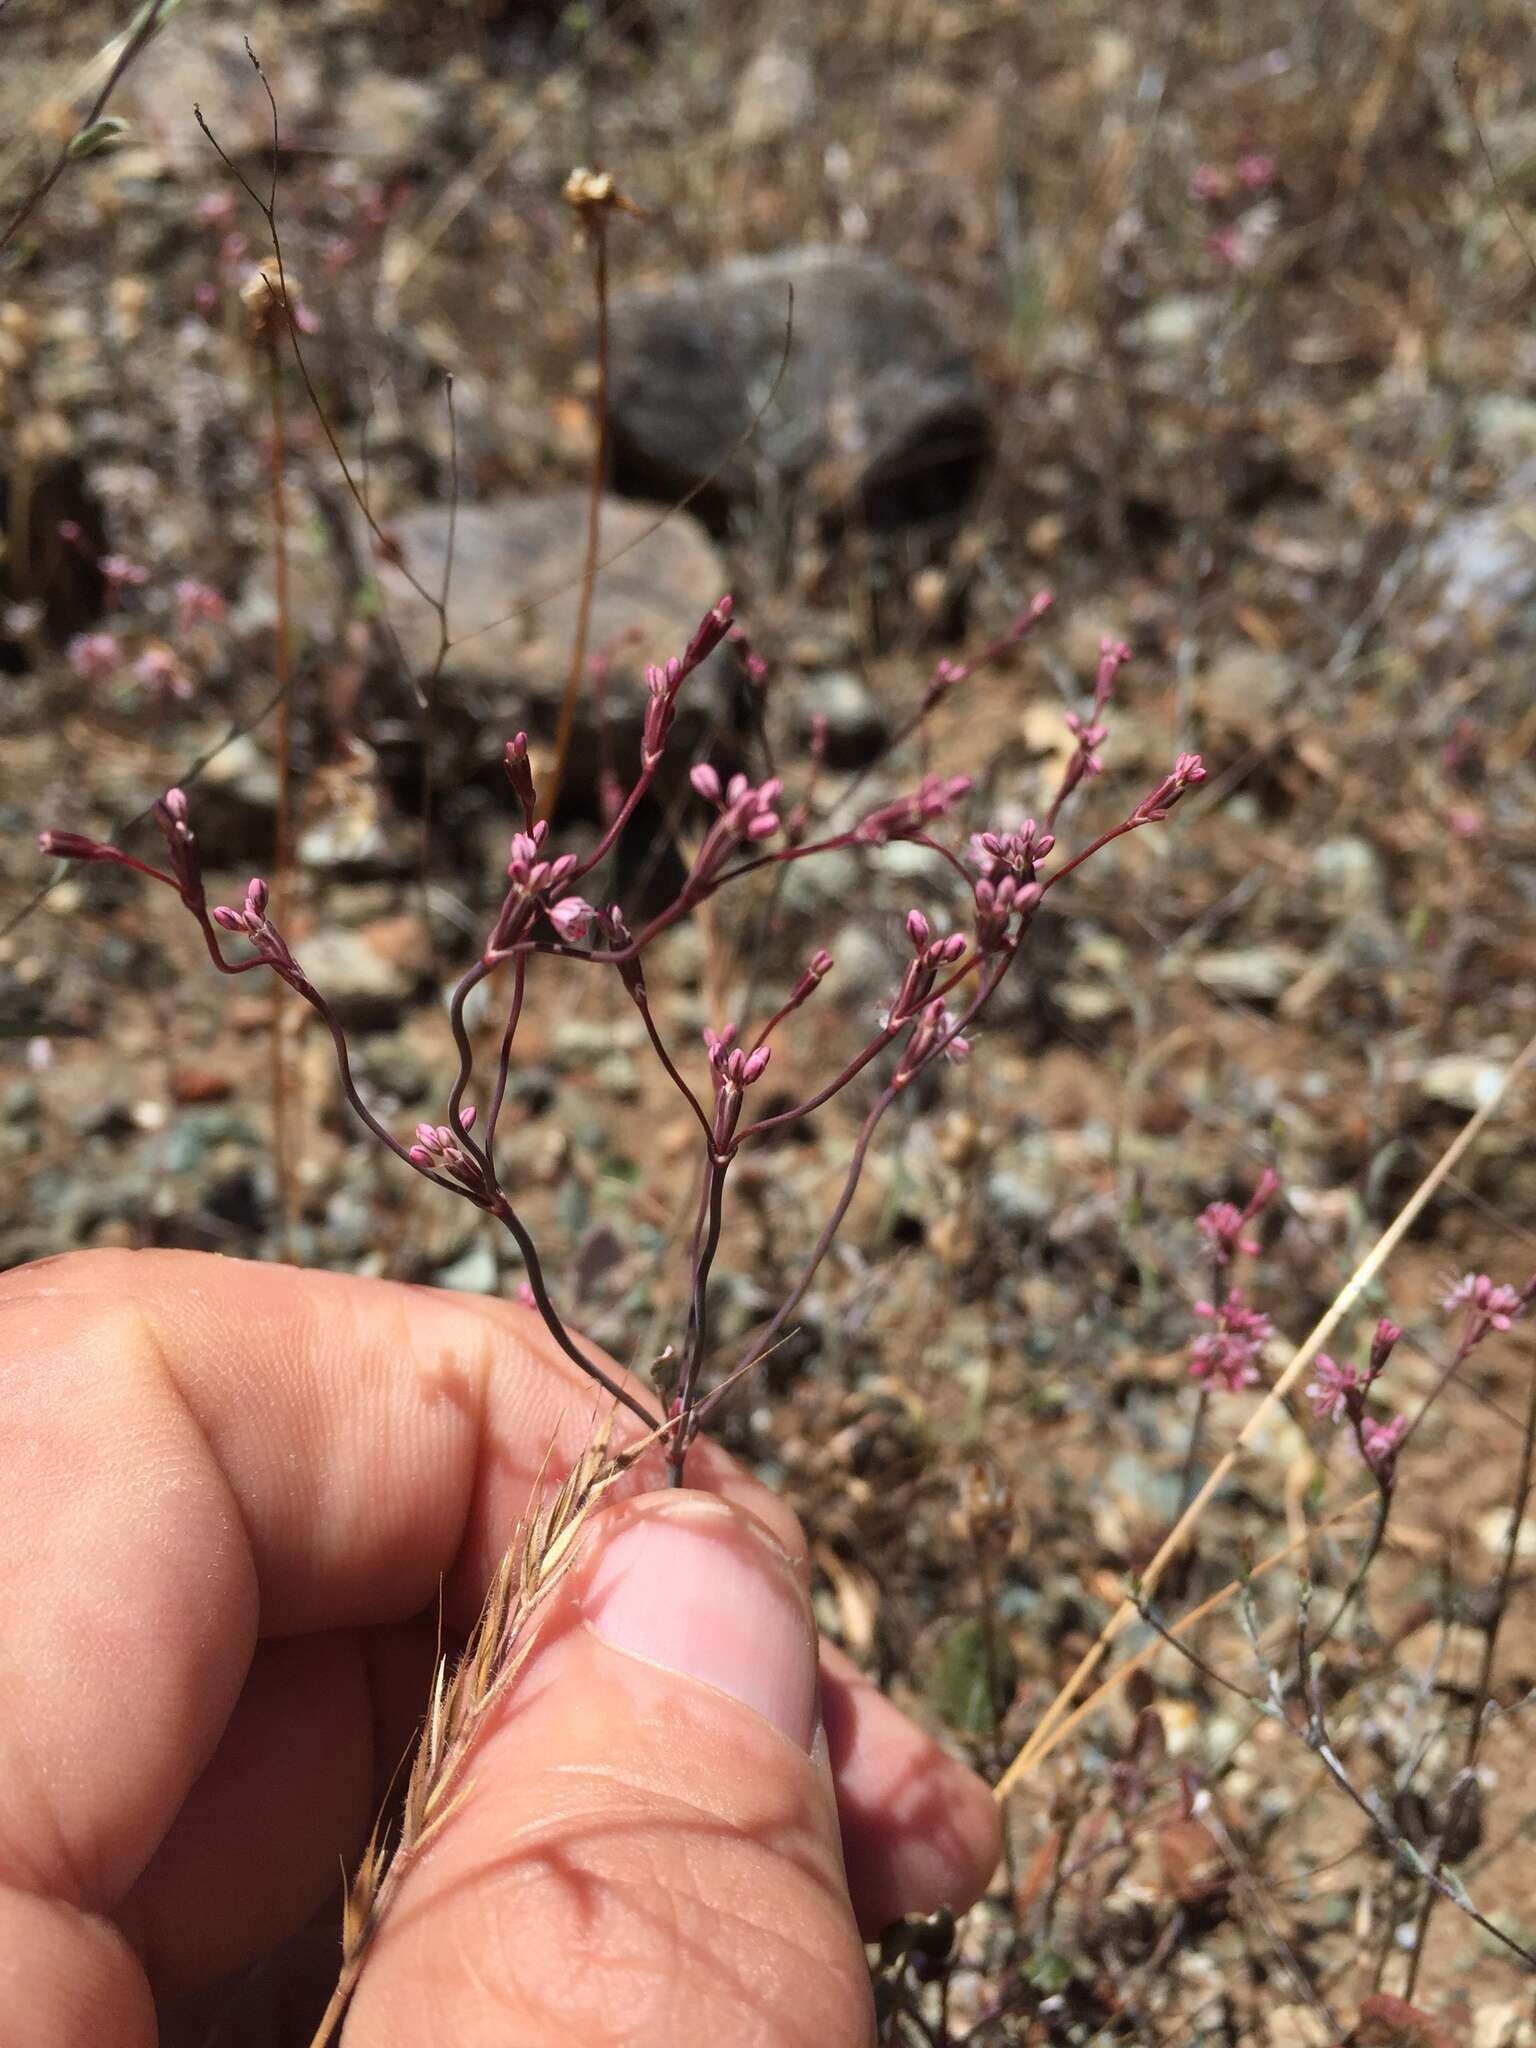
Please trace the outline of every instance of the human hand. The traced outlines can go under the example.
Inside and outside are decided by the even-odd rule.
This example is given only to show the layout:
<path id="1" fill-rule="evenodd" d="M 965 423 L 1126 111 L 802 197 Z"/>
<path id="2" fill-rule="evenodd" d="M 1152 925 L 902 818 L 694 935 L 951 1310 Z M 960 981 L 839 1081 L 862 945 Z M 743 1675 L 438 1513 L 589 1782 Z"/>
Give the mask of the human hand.
<path id="1" fill-rule="evenodd" d="M 0 1558 L 0 2012 L 8 2048 L 140 2048 L 217 2038 L 219 2048 L 309 2040 L 289 1990 L 296 1935 L 332 1902 L 421 1719 L 439 1622 L 462 1634 L 546 1463 L 562 1471 L 589 1439 L 594 1393 L 527 1311 L 481 1299 L 190 1254 L 94 1252 L 46 1260 L 0 1278 Z M 731 2048 L 855 2048 L 873 2033 L 860 1930 L 977 1895 L 994 1868 L 999 1840 L 992 1798 L 828 1648 L 818 1688 L 803 1536 L 785 1506 L 703 1441 L 689 1455 L 690 1492 L 659 1494 L 649 1453 L 622 1484 L 632 1495 L 592 1521 L 580 1561 L 545 1610 L 534 1655 L 471 1760 L 463 1802 L 406 1877 L 369 1955 L 344 2031 L 345 2048 L 731 2043 Z M 212 2034 L 205 1987 L 276 1955 L 251 1981 L 246 2018 Z M 615 1442 L 639 1433 L 621 1411 Z"/>

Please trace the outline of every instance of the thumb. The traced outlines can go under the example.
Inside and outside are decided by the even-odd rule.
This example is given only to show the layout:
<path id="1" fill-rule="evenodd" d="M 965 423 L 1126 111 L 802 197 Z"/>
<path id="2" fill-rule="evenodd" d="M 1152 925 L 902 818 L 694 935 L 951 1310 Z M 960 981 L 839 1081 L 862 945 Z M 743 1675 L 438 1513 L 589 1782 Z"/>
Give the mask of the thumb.
<path id="1" fill-rule="evenodd" d="M 744 2048 L 863 2048 L 874 2036 L 865 1958 L 850 1908 L 818 1703 L 816 1637 L 806 1591 L 791 1559 L 756 1519 L 715 1497 L 676 1491 L 641 1497 L 605 1513 L 543 1620 L 535 1653 L 467 1765 L 464 1802 L 403 1881 L 365 1965 L 344 2033 L 345 2048 L 418 2048 L 423 2041 L 451 2041 L 459 2048 L 672 2048 L 681 2043 L 725 2042 Z"/>

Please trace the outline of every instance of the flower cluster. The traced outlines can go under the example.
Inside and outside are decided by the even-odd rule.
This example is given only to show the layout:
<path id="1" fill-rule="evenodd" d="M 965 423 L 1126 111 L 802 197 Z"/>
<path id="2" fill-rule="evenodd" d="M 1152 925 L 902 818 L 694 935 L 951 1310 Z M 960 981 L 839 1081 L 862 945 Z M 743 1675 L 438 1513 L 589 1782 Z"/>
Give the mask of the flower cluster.
<path id="1" fill-rule="evenodd" d="M 653 770 L 661 757 L 674 722 L 677 702 L 683 682 L 719 645 L 730 629 L 734 602 L 727 594 L 708 612 L 681 657 L 673 656 L 663 665 L 649 664 L 645 672 L 648 700 L 642 734 L 641 760 L 643 772 Z"/>
<path id="2" fill-rule="evenodd" d="M 737 1044 L 737 1026 L 729 1022 L 718 1032 L 706 1026 L 703 1037 L 710 1065 L 718 1089 L 740 1091 L 756 1082 L 765 1070 L 770 1058 L 770 1047 L 760 1045 L 749 1051 Z"/>
<path id="3" fill-rule="evenodd" d="M 297 972 L 297 965 L 284 939 L 268 917 L 269 890 L 266 881 L 254 876 L 248 884 L 243 907 L 238 909 L 224 905 L 215 906 L 211 912 L 212 919 L 223 931 L 247 937 L 261 958 L 286 975 Z"/>
<path id="4" fill-rule="evenodd" d="M 1319 1351 L 1313 1365 L 1313 1377 L 1304 1391 L 1318 1419 L 1351 1425 L 1357 1450 L 1368 1467 L 1384 1485 L 1390 1483 L 1398 1450 L 1407 1430 L 1406 1417 L 1376 1418 L 1367 1412 L 1367 1399 L 1403 1334 L 1399 1326 L 1383 1317 L 1375 1327 L 1365 1370 Z"/>
<path id="5" fill-rule="evenodd" d="M 1521 1290 L 1507 1284 L 1496 1285 L 1487 1274 L 1468 1272 L 1459 1279 L 1444 1298 L 1442 1306 L 1448 1311 L 1465 1306 L 1469 1330 L 1481 1325 L 1480 1335 L 1491 1331 L 1506 1332 L 1528 1303 L 1531 1290 Z"/>
<path id="6" fill-rule="evenodd" d="M 854 830 L 853 837 L 859 844 L 877 845 L 914 836 L 950 811 L 973 788 L 973 778 L 961 775 L 949 777 L 930 774 L 923 777 L 916 791 L 886 804 L 867 814 Z"/>
<path id="7" fill-rule="evenodd" d="M 696 793 L 720 812 L 719 831 L 732 840 L 762 841 L 775 835 L 781 829 L 781 820 L 774 807 L 783 790 L 782 780 L 773 776 L 754 787 L 744 773 L 734 774 L 723 788 L 717 770 L 701 762 L 690 770 L 690 781 Z"/>
<path id="8" fill-rule="evenodd" d="M 1033 881 L 1037 864 L 1050 854 L 1056 843 L 1055 835 L 1040 828 L 1032 817 L 1017 827 L 984 831 L 973 834 L 969 842 L 969 858 L 984 880 L 999 881 L 1006 875 Z"/>
<path id="9" fill-rule="evenodd" d="M 1240 1211 L 1233 1202 L 1219 1201 L 1211 1203 L 1196 1220 L 1196 1226 L 1207 1242 L 1212 1259 L 1218 1267 L 1228 1265 L 1238 1254 L 1253 1255 L 1259 1250 L 1258 1240 L 1243 1235 L 1246 1229 L 1278 1191 L 1280 1183 L 1277 1175 L 1271 1169 L 1265 1169 L 1246 1205 Z"/>
<path id="10" fill-rule="evenodd" d="M 1205 1301 L 1195 1303 L 1195 1314 L 1214 1326 L 1191 1344 L 1191 1377 L 1237 1393 L 1259 1382 L 1258 1360 L 1263 1347 L 1274 1334 L 1270 1317 L 1248 1306 L 1241 1289 L 1232 1287 L 1220 1305 Z"/>
<path id="11" fill-rule="evenodd" d="M 408 1148 L 407 1157 L 418 1168 L 445 1176 L 474 1191 L 482 1189 L 484 1178 L 479 1161 L 450 1126 L 422 1122 L 416 1126 L 414 1143 Z M 472 1104 L 463 1109 L 459 1117 L 460 1128 L 466 1135 L 475 1122 L 476 1110 Z"/>
<path id="12" fill-rule="evenodd" d="M 1025 882 L 1008 873 L 995 882 L 984 877 L 976 882 L 973 892 L 976 916 L 976 942 L 978 953 L 985 956 L 996 951 L 1008 940 L 1012 920 L 1016 915 L 1026 920 L 1039 903 L 1043 892 L 1041 885 L 1034 881 Z"/>

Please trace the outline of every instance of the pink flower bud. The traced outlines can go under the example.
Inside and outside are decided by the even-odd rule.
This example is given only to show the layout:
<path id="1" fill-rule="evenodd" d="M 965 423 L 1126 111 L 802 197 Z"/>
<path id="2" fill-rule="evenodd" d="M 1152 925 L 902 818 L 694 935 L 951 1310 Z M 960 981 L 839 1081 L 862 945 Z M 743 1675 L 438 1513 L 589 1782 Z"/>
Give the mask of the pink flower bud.
<path id="1" fill-rule="evenodd" d="M 967 940 L 963 934 L 955 933 L 943 941 L 939 949 L 939 963 L 947 965 L 958 961 L 966 950 Z"/>
<path id="2" fill-rule="evenodd" d="M 48 829 L 39 833 L 38 840 L 41 853 L 54 857 L 88 861 L 114 858 L 114 850 L 84 836 L 66 831 Z"/>
<path id="3" fill-rule="evenodd" d="M 265 916 L 269 900 L 269 890 L 265 880 L 254 876 L 249 882 L 246 894 L 245 907 L 248 915 L 258 918 Z"/>
<path id="4" fill-rule="evenodd" d="M 223 929 L 231 933 L 244 932 L 245 926 L 242 914 L 228 906 L 214 906 L 211 912 L 212 920 Z"/>
<path id="5" fill-rule="evenodd" d="M 771 1048 L 765 1045 L 756 1049 L 746 1057 L 741 1070 L 741 1080 L 743 1085 L 751 1085 L 761 1076 L 769 1061 Z"/>
<path id="6" fill-rule="evenodd" d="M 690 769 L 689 780 L 694 790 L 703 800 L 719 807 L 723 800 L 720 779 L 716 770 L 708 763 L 697 763 Z"/>
<path id="7" fill-rule="evenodd" d="M 821 949 L 812 957 L 807 971 L 819 981 L 830 971 L 834 963 L 833 958 L 825 949 Z"/>
<path id="8" fill-rule="evenodd" d="M 746 837 L 753 841 L 762 841 L 774 835 L 780 829 L 780 821 L 776 813 L 770 811 L 760 813 L 749 822 L 746 829 Z"/>
<path id="9" fill-rule="evenodd" d="M 908 912 L 905 922 L 906 933 L 914 947 L 920 949 L 927 946 L 931 938 L 931 927 L 927 918 L 919 908 L 913 908 Z"/>

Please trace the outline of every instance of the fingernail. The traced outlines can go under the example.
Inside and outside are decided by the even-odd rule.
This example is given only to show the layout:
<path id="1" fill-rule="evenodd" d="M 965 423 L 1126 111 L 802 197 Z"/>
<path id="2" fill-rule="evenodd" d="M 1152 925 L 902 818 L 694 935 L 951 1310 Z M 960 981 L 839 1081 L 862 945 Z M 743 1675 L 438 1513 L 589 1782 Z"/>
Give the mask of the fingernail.
<path id="1" fill-rule="evenodd" d="M 666 1670 L 717 1688 L 756 1712 L 807 1753 L 820 1721 L 814 1627 L 789 1559 L 769 1534 L 745 1515 L 713 1500 L 680 1496 L 621 1510 L 627 1518 L 605 1543 L 582 1598 L 583 1618 L 609 1645 Z"/>

